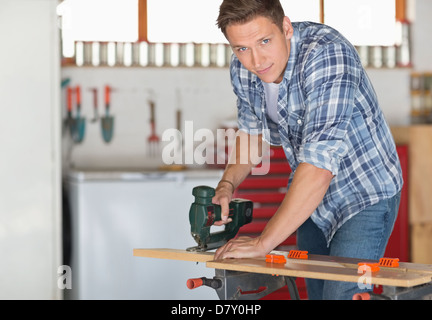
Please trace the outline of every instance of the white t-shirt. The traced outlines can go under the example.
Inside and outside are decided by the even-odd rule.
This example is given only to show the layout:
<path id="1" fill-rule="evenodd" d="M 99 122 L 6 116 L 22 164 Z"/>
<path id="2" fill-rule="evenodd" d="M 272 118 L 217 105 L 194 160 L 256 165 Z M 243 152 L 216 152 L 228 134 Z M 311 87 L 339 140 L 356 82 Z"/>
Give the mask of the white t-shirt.
<path id="1" fill-rule="evenodd" d="M 264 89 L 265 93 L 266 105 L 266 110 L 267 114 L 272 121 L 276 123 L 278 123 L 278 117 L 277 110 L 279 91 L 279 85 L 281 84 L 263 82 Z"/>

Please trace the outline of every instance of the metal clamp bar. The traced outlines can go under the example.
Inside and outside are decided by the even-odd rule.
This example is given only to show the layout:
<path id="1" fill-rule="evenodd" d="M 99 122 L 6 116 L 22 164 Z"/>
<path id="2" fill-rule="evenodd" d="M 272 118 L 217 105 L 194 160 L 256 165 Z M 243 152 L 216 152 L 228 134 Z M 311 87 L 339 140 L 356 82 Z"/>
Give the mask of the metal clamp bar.
<path id="1" fill-rule="evenodd" d="M 429 283 L 412 287 L 403 287 L 387 286 L 383 286 L 383 292 L 380 294 L 376 294 L 372 292 L 367 292 L 361 293 L 354 295 L 353 300 L 432 300 L 432 282 Z"/>
<path id="2" fill-rule="evenodd" d="M 287 285 L 290 295 L 292 300 L 298 300 L 300 299 L 295 280 L 296 278 L 273 275 L 234 271 L 219 269 L 215 269 L 215 279 L 218 279 L 222 281 L 222 286 L 215 290 L 221 300 L 257 300 Z"/>
<path id="3" fill-rule="evenodd" d="M 387 297 L 393 300 L 432 300 L 432 282 L 429 283 L 412 287 L 399 287 L 383 286 L 383 290 L 382 295 Z"/>

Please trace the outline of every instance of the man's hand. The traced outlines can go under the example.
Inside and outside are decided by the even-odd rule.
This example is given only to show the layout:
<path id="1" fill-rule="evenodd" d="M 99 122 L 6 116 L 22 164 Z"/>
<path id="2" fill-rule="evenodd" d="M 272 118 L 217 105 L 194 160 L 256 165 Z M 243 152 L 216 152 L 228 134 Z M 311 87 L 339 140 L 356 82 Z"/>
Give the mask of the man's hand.
<path id="1" fill-rule="evenodd" d="M 264 247 L 260 240 L 260 237 L 255 238 L 245 237 L 243 236 L 229 241 L 223 246 L 216 250 L 214 258 L 216 259 L 235 258 L 249 258 L 264 257 L 271 250 L 264 248 Z"/>
<path id="2" fill-rule="evenodd" d="M 215 226 L 219 226 L 224 225 L 232 221 L 232 219 L 228 218 L 229 210 L 229 203 L 230 203 L 232 199 L 232 195 L 234 190 L 232 190 L 232 185 L 226 182 L 222 181 L 221 181 L 215 190 L 215 195 L 212 199 L 212 202 L 221 206 L 221 218 L 223 219 L 214 223 Z"/>
<path id="3" fill-rule="evenodd" d="M 239 237 L 238 239 L 233 239 L 216 251 L 215 259 L 232 258 L 240 258 L 263 257 L 285 240 L 289 236 L 295 232 L 311 215 L 322 200 L 328 188 L 333 177 L 332 172 L 319 168 L 307 163 L 301 163 L 297 168 L 292 182 L 281 204 L 276 212 L 269 221 L 260 236 L 256 238 Z"/>
<path id="4" fill-rule="evenodd" d="M 224 225 L 232 221 L 232 219 L 228 218 L 229 210 L 229 204 L 232 200 L 232 196 L 236 187 L 251 173 L 252 168 L 254 168 L 262 152 L 262 134 L 256 136 L 252 139 L 250 135 L 244 131 L 238 130 L 236 136 L 235 147 L 231 153 L 225 172 L 216 189 L 216 193 L 212 200 L 213 203 L 221 206 L 221 212 L 222 220 L 214 223 L 214 225 L 219 226 Z M 255 141 L 255 143 L 251 143 L 251 139 Z M 252 160 L 251 156 L 255 156 Z"/>

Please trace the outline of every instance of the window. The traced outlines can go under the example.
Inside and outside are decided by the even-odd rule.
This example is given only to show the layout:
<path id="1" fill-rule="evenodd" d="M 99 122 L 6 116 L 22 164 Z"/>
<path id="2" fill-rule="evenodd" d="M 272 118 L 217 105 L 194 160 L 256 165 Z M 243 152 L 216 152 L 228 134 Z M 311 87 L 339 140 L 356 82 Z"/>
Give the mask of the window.
<path id="1" fill-rule="evenodd" d="M 151 42 L 176 43 L 226 43 L 227 41 L 216 25 L 221 0 L 147 0 L 147 13 L 148 11 L 147 24 L 148 40 Z"/>
<path id="2" fill-rule="evenodd" d="M 349 40 L 355 45 L 360 46 L 394 46 L 396 39 L 396 23 L 395 0 L 363 0 L 359 1 L 335 0 L 324 0 L 324 23 L 333 27 L 341 32 Z"/>
<path id="3" fill-rule="evenodd" d="M 78 65 L 90 65 L 192 66 L 224 66 L 228 64 L 231 51 L 224 36 L 217 27 L 216 22 L 222 0 L 64 0 L 58 7 L 58 14 L 61 18 L 63 56 Z M 380 67 L 384 55 L 389 57 L 387 66 L 394 66 L 395 54 L 399 59 L 398 66 L 410 66 L 409 24 L 398 24 L 395 20 L 406 21 L 406 0 L 280 0 L 286 15 L 293 21 L 309 21 L 327 24 L 340 31 L 349 40 L 360 49 L 365 65 Z M 371 63 L 370 52 L 377 62 Z"/>
<path id="4" fill-rule="evenodd" d="M 216 21 L 219 13 L 219 7 L 223 0 L 147 0 L 147 9 L 148 41 L 153 42 L 176 43 L 186 43 L 190 42 L 201 43 L 227 43 L 225 38 L 216 25 Z M 293 21 L 307 20 L 316 22 L 320 22 L 320 0 L 281 0 L 285 13 Z"/>
<path id="5" fill-rule="evenodd" d="M 57 13 L 61 18 L 63 57 L 70 57 L 74 56 L 74 47 L 76 41 L 123 42 L 135 42 L 138 38 L 138 0 L 66 0 L 57 6 Z"/>
<path id="6" fill-rule="evenodd" d="M 296 0 L 280 0 L 281 4 L 284 10 L 285 15 L 289 17 L 292 22 L 297 21 L 310 21 L 320 23 L 320 0 L 304 0 L 300 1 Z"/>

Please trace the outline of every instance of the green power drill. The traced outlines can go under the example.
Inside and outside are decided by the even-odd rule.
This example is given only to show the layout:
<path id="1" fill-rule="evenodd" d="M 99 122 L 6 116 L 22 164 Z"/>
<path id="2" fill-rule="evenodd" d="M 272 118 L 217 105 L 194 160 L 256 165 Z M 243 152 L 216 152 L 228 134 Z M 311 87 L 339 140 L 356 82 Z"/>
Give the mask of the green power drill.
<path id="1" fill-rule="evenodd" d="M 189 218 L 191 226 L 191 233 L 198 246 L 188 248 L 187 251 L 205 251 L 218 248 L 231 239 L 235 237 L 241 227 L 246 224 L 252 222 L 253 201 L 242 199 L 232 199 L 229 205 L 229 217 L 233 220 L 225 226 L 225 230 L 211 233 L 210 229 L 214 222 L 221 220 L 221 206 L 212 203 L 212 199 L 215 194 L 215 189 L 207 186 L 198 186 L 193 189 L 192 193 L 196 199 L 191 206 L 189 213 Z"/>

